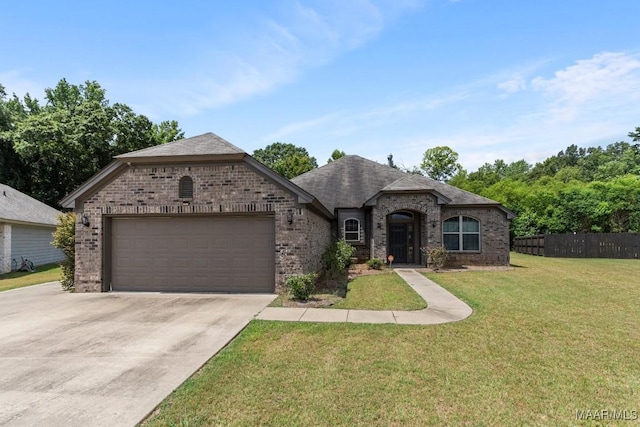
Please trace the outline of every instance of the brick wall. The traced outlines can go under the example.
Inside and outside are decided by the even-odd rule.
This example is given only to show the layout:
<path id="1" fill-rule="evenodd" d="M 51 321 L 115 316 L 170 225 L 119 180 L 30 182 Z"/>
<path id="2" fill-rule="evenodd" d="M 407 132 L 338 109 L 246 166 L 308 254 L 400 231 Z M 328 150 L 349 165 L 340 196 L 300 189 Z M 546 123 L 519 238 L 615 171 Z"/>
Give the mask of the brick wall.
<path id="1" fill-rule="evenodd" d="M 372 211 L 373 235 L 373 250 L 375 258 L 379 258 L 386 261 L 387 257 L 387 216 L 392 213 L 398 211 L 412 211 L 421 214 L 420 219 L 420 243 L 423 247 L 426 243 L 431 246 L 440 244 L 441 226 L 439 220 L 435 228 L 428 225 L 429 221 L 440 218 L 440 206 L 437 204 L 435 196 L 428 194 L 385 194 L 380 197 Z M 426 260 L 421 254 L 419 263 L 424 264 Z M 377 228 L 378 223 L 382 224 L 381 228 Z"/>
<path id="2" fill-rule="evenodd" d="M 320 255 L 331 238 L 330 223 L 305 205 L 296 205 L 296 196 L 242 162 L 191 166 L 132 166 L 87 199 L 78 208 L 78 223 L 76 227 L 76 291 L 81 292 L 98 292 L 104 289 L 102 268 L 104 236 L 103 219 L 106 215 L 125 215 L 129 216 L 161 214 L 198 215 L 206 214 L 217 215 L 233 213 L 272 213 L 275 218 L 275 238 L 276 286 L 280 285 L 288 275 L 305 273 L 315 271 L 319 266 Z M 179 199 L 178 194 L 178 183 L 182 176 L 190 176 L 193 181 L 194 194 L 192 199 Z M 89 216 L 90 227 L 80 225 L 80 217 L 83 212 Z M 293 222 L 289 225 L 287 217 L 289 211 L 293 212 Z"/>
<path id="3" fill-rule="evenodd" d="M 461 215 L 468 216 L 480 221 L 480 239 L 481 251 L 476 253 L 470 252 L 449 252 L 447 264 L 452 266 L 457 265 L 509 265 L 510 260 L 509 255 L 510 246 L 509 235 L 509 223 L 504 212 L 496 208 L 489 207 L 483 208 L 449 208 L 443 207 L 442 212 L 442 220 Z"/>
<path id="4" fill-rule="evenodd" d="M 304 252 L 304 259 L 302 271 L 308 272 L 321 270 L 322 264 L 321 256 L 332 240 L 331 222 L 310 210 L 307 210 L 307 233 L 302 235 L 308 244 L 307 248 Z"/>
<path id="5" fill-rule="evenodd" d="M 442 221 L 453 216 L 463 215 L 472 217 L 480 221 L 481 231 L 481 251 L 477 253 L 465 252 L 449 252 L 447 265 L 509 265 L 509 223 L 504 212 L 494 207 L 462 208 L 450 208 L 438 205 L 435 196 L 427 194 L 385 194 L 380 197 L 372 210 L 372 223 L 373 249 L 374 257 L 386 260 L 387 255 L 387 215 L 402 210 L 420 213 L 420 246 L 437 246 L 442 244 Z M 424 264 L 427 260 L 421 255 L 419 264 Z M 381 228 L 376 227 L 378 223 L 382 224 Z"/>

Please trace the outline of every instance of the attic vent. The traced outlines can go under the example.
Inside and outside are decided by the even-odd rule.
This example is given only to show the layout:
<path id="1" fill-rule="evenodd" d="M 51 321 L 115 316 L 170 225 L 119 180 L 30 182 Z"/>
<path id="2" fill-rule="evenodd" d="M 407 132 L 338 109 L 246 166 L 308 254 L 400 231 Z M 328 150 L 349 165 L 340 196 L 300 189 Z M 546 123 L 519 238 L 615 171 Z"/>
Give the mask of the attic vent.
<path id="1" fill-rule="evenodd" d="M 192 178 L 188 176 L 185 176 L 180 179 L 179 184 L 179 198 L 193 198 L 193 182 Z"/>

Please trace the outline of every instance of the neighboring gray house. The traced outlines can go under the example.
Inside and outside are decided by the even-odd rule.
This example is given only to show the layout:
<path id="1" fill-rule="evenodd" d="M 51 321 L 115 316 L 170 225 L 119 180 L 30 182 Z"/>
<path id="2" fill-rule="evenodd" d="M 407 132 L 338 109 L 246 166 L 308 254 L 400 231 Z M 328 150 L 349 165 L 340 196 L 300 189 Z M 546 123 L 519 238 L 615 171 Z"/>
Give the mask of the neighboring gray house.
<path id="1" fill-rule="evenodd" d="M 321 266 L 321 255 L 332 239 L 340 235 L 357 247 L 360 259 L 393 255 L 396 263 L 424 263 L 419 247 L 444 243 L 450 248 L 450 257 L 454 263 L 504 265 L 509 264 L 509 220 L 513 215 L 498 203 L 423 177 L 414 176 L 356 156 L 347 156 L 289 181 L 260 163 L 240 149 L 212 133 L 202 135 L 117 156 L 112 163 L 64 199 L 61 205 L 75 210 L 78 218 L 76 229 L 76 291 L 83 292 L 122 290 L 220 292 L 273 292 L 289 276 L 318 270 Z"/>
<path id="2" fill-rule="evenodd" d="M 16 264 L 19 269 L 23 257 L 32 261 L 36 266 L 61 261 L 64 257 L 62 251 L 51 245 L 52 235 L 57 225 L 57 216 L 62 213 L 41 202 L 4 184 L 0 184 L 0 274 L 11 271 L 14 259 L 13 268 Z"/>

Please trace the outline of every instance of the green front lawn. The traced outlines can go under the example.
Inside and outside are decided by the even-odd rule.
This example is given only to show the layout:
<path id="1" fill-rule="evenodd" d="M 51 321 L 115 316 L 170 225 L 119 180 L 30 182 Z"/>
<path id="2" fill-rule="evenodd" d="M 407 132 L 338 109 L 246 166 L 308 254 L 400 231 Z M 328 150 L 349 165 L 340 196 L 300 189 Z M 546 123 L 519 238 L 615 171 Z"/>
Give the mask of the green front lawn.
<path id="1" fill-rule="evenodd" d="M 207 426 L 212 425 L 488 425 L 616 425 L 612 420 L 577 421 L 576 411 L 626 411 L 627 417 L 640 410 L 640 283 L 640 263 L 636 260 L 587 260 L 557 259 L 511 254 L 515 270 L 433 274 L 428 276 L 468 302 L 474 309 L 474 314 L 462 322 L 426 326 L 302 323 L 253 321 L 234 341 L 164 401 L 147 425 Z M 632 425 L 627 421 L 617 421 L 621 425 Z"/>
<path id="2" fill-rule="evenodd" d="M 408 285 L 396 274 L 391 271 L 386 271 L 378 274 L 358 276 L 348 282 L 346 295 L 342 297 L 339 291 L 332 292 L 321 288 L 309 298 L 309 307 L 317 306 L 335 309 L 388 310 L 419 310 L 427 307 L 426 302 Z M 306 305 L 293 300 L 291 295 L 279 295 L 270 305 L 270 307 L 297 307 Z"/>
<path id="3" fill-rule="evenodd" d="M 390 310 L 417 310 L 425 308 L 427 305 L 423 299 L 395 273 L 390 272 L 376 275 L 366 275 L 357 277 L 348 283 L 346 297 L 341 301 L 333 305 L 332 308 L 347 309 Z"/>
<path id="4" fill-rule="evenodd" d="M 13 272 L 2 275 L 0 275 L 0 291 L 49 282 L 56 281 L 60 279 L 61 272 L 58 264 L 48 264 L 36 267 L 36 272 L 32 273 L 24 272 Z"/>

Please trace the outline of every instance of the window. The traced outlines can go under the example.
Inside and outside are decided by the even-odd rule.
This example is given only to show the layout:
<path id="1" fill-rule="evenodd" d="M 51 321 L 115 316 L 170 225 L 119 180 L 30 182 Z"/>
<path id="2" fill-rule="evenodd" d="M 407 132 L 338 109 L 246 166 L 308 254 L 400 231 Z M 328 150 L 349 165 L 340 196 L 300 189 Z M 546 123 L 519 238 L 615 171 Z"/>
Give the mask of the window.
<path id="1" fill-rule="evenodd" d="M 192 178 L 188 176 L 185 176 L 180 179 L 179 184 L 179 198 L 193 198 L 193 182 Z"/>
<path id="2" fill-rule="evenodd" d="M 349 218 L 344 221 L 344 237 L 346 241 L 360 241 L 360 220 L 353 218 Z"/>
<path id="3" fill-rule="evenodd" d="M 402 211 L 400 212 L 393 213 L 389 216 L 391 220 L 412 220 L 413 218 L 413 214 L 409 212 L 406 212 Z"/>
<path id="4" fill-rule="evenodd" d="M 458 216 L 443 221 L 443 243 L 446 249 L 450 251 L 480 251 L 480 222 L 472 218 L 464 216 Z"/>

